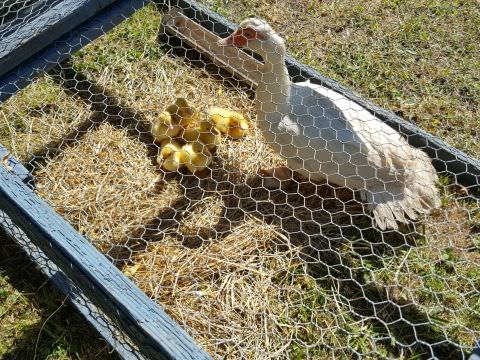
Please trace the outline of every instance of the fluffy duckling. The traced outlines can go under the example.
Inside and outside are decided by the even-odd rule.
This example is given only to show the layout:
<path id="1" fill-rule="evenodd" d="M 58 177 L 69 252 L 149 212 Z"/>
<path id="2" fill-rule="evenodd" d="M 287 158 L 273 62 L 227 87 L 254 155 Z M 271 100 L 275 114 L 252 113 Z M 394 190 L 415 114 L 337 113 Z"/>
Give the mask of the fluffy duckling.
<path id="1" fill-rule="evenodd" d="M 162 142 L 163 140 L 170 139 L 178 135 L 181 129 L 179 125 L 172 123 L 172 118 L 169 112 L 163 111 L 160 115 L 156 122 L 153 123 L 151 130 L 156 142 Z"/>
<path id="2" fill-rule="evenodd" d="M 189 142 L 200 141 L 200 129 L 198 128 L 187 128 L 189 129 L 185 129 L 181 132 L 180 136 L 184 141 L 188 143 Z"/>
<path id="3" fill-rule="evenodd" d="M 172 172 L 177 171 L 183 166 L 182 157 L 182 150 L 181 146 L 177 141 L 173 140 L 163 140 L 161 143 L 161 149 L 159 154 L 157 158 L 157 162 L 164 170 Z"/>
<path id="4" fill-rule="evenodd" d="M 180 137 L 187 142 L 193 142 L 198 141 L 204 144 L 210 151 L 214 151 L 216 147 L 221 143 L 221 134 L 218 129 L 214 126 L 212 122 L 205 120 L 200 123 L 198 128 L 194 128 L 186 129 L 181 133 Z"/>
<path id="5" fill-rule="evenodd" d="M 196 122 L 199 117 L 199 112 L 192 106 L 188 102 L 185 98 L 177 98 L 174 104 L 170 105 L 166 109 L 170 114 L 174 123 L 178 124 L 183 127 L 186 127 L 192 123 Z"/>
<path id="6" fill-rule="evenodd" d="M 228 136 L 234 139 L 238 139 L 243 137 L 248 133 L 249 129 L 249 125 L 248 121 L 244 118 L 242 116 L 234 126 L 229 127 L 228 132 Z"/>
<path id="7" fill-rule="evenodd" d="M 220 145 L 221 141 L 221 135 L 220 131 L 216 128 L 212 122 L 207 120 L 205 120 L 200 123 L 199 128 L 200 131 L 199 138 L 200 141 L 207 146 L 207 148 L 211 151 L 215 150 L 216 146 Z"/>
<path id="8" fill-rule="evenodd" d="M 217 107 L 212 107 L 209 111 L 210 118 L 213 122 L 218 130 L 223 133 L 235 139 L 241 138 L 245 135 L 249 128 L 249 124 L 247 120 L 240 113 Z"/>
<path id="9" fill-rule="evenodd" d="M 212 155 L 210 151 L 207 146 L 198 141 L 193 141 L 195 142 L 188 143 L 183 146 L 181 150 L 181 161 L 187 168 L 192 173 L 204 170 L 211 164 L 212 160 Z"/>
<path id="10" fill-rule="evenodd" d="M 229 125 L 230 127 L 231 117 L 231 111 L 229 110 L 217 107 L 213 107 L 209 109 L 209 115 L 211 120 L 215 125 L 215 126 L 221 133 L 226 134 L 227 134 L 228 130 Z"/>

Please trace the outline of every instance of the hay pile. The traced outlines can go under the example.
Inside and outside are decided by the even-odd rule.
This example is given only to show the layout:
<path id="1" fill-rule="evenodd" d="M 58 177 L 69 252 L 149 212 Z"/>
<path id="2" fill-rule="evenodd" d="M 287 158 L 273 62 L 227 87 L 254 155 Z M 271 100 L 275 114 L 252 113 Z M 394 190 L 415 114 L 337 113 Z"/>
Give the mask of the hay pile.
<path id="1" fill-rule="evenodd" d="M 351 192 L 326 186 L 318 188 L 294 183 L 286 190 L 268 190 L 262 187 L 262 179 L 257 175 L 258 169 L 284 165 L 283 161 L 264 143 L 259 131 L 255 128 L 243 139 L 236 141 L 227 138 L 218 146 L 210 173 L 202 179 L 188 173 L 166 174 L 154 163 L 158 147 L 145 136 L 144 130 L 162 108 L 176 96 L 184 96 L 201 109 L 216 105 L 239 110 L 251 117 L 255 116 L 251 100 L 238 90 L 225 90 L 222 85 L 198 70 L 194 71 L 171 59 L 165 61 L 172 72 L 166 79 L 178 84 L 164 82 L 163 86 L 178 88 L 178 92 L 163 93 L 157 82 L 150 95 L 139 99 L 138 105 L 142 107 L 142 117 L 137 126 L 107 114 L 103 123 L 82 134 L 73 142 L 63 146 L 61 152 L 36 168 L 37 192 L 103 252 L 110 256 L 137 285 L 156 301 L 203 346 L 217 357 L 260 359 L 285 357 L 303 339 L 317 347 L 324 333 L 331 337 L 334 324 L 339 321 L 334 313 L 317 304 L 324 292 L 306 272 L 306 264 L 317 256 L 312 246 L 309 261 L 302 258 L 308 255 L 307 248 L 314 239 L 319 248 L 332 246 L 322 236 L 350 217 L 344 211 L 347 206 L 352 214 L 361 212 L 361 207 L 337 199 L 351 199 Z M 202 90 L 191 92 L 186 84 L 195 80 Z M 144 84 L 153 84 L 146 73 L 142 73 Z M 313 300 L 304 304 L 305 296 L 310 293 Z M 288 235 L 292 235 L 297 243 L 291 244 Z M 318 223 L 329 224 L 321 230 Z M 322 202 L 315 192 L 323 194 Z M 324 205 L 333 210 L 326 213 Z"/>
<path id="2" fill-rule="evenodd" d="M 285 357 L 293 341 L 297 340 L 306 329 L 314 329 L 309 320 L 315 320 L 316 346 L 321 340 L 322 334 L 318 328 L 328 329 L 335 325 L 335 314 L 322 307 L 308 310 L 310 319 L 302 319 L 302 308 L 311 305 L 321 305 L 321 291 L 317 287 L 313 278 L 304 274 L 304 263 L 300 260 L 299 249 L 288 244 L 277 227 L 268 226 L 252 218 L 233 230 L 228 236 L 207 242 L 199 248 L 187 249 L 179 244 L 177 239 L 168 237 L 159 243 L 148 246 L 144 253 L 135 257 L 134 266 L 125 270 L 148 295 L 163 305 L 166 311 L 205 349 L 216 358 L 247 359 L 276 359 Z M 318 298 L 313 304 L 302 300 L 313 292 Z"/>
<path id="3" fill-rule="evenodd" d="M 156 215 L 157 211 L 181 194 L 181 190 L 177 182 L 170 182 L 166 187 L 162 196 L 152 194 L 150 188 L 157 178 L 154 167 L 148 159 L 146 145 L 130 138 L 125 129 L 117 129 L 107 123 L 100 126 L 97 130 L 87 133 L 74 145 L 68 147 L 45 165 L 38 168 L 36 172 L 36 186 L 38 194 L 54 205 L 56 210 L 78 229 L 95 243 L 103 252 L 113 244 L 127 243 L 128 235 Z"/>

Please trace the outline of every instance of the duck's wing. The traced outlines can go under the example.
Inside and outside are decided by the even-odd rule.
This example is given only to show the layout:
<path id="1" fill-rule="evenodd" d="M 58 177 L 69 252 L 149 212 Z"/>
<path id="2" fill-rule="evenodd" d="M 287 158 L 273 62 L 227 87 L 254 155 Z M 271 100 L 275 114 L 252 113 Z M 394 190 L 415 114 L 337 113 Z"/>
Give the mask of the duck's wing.
<path id="1" fill-rule="evenodd" d="M 345 111 L 349 104 L 339 103 L 340 98 L 338 93 L 334 92 L 327 94 L 328 89 L 321 87 L 321 92 L 317 91 L 317 85 L 309 83 L 292 84 L 290 98 L 291 110 L 289 116 L 283 121 L 298 125 L 297 133 L 312 148 L 316 150 L 317 156 L 330 157 L 331 161 L 340 164 L 348 162 L 360 165 L 366 165 L 367 155 L 371 152 L 370 145 L 362 135 L 359 127 L 352 124 L 349 113 Z"/>
<path id="2" fill-rule="evenodd" d="M 329 89 L 310 83 L 294 85 L 292 93 L 292 117 L 300 124 L 311 122 L 320 130 L 303 132 L 315 136 L 333 138 L 331 145 L 322 146 L 322 142 L 314 139 L 309 140 L 320 150 L 320 162 L 329 157 L 331 152 L 331 163 L 327 163 L 326 172 L 322 163 L 320 170 L 337 184 L 361 190 L 360 195 L 366 200 L 380 229 L 397 228 L 397 221 L 405 223 L 407 218 L 416 219 L 418 213 L 423 214 L 441 205 L 435 183 L 439 179 L 427 153 L 413 147 L 397 132 L 364 108 L 340 94 Z M 315 116 L 307 117 L 304 112 L 309 112 Z M 328 131 L 321 130 L 325 126 L 330 127 Z M 349 157 L 349 163 L 341 163 Z M 304 164 L 316 164 L 304 161 Z"/>
<path id="3" fill-rule="evenodd" d="M 408 153 L 409 146 L 399 133 L 387 125 L 363 107 L 339 93 L 317 84 L 307 82 L 303 83 L 296 83 L 292 88 L 291 100 L 294 111 L 301 113 L 307 111 L 311 113 L 310 122 L 313 118 L 316 128 L 327 127 L 331 130 L 317 132 L 317 136 L 327 135 L 329 139 L 333 140 L 332 147 L 327 149 L 334 151 L 341 149 L 351 155 L 360 153 L 365 155 L 368 164 L 385 169 L 403 169 L 404 160 L 409 157 Z M 308 121 L 308 117 L 294 115 L 300 123 Z"/>

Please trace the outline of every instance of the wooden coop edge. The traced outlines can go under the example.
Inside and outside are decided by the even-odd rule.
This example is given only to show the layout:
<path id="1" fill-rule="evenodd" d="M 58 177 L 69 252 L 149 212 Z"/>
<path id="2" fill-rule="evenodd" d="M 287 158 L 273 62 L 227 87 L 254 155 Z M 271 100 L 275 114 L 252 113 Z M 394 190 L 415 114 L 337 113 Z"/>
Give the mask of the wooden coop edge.
<path id="1" fill-rule="evenodd" d="M 4 74 L 43 48 L 57 40 L 60 36 L 73 29 L 83 22 L 97 13 L 102 9 L 111 4 L 115 0 L 64 0 L 60 2 L 53 0 L 43 1 L 39 4 L 33 4 L 24 9 L 20 9 L 18 12 L 24 16 L 3 24 L 0 28 L 0 32 L 2 39 L 0 46 L 0 76 Z"/>
<path id="2" fill-rule="evenodd" d="M 225 47 L 217 45 L 217 41 L 220 40 L 219 36 L 208 30 L 186 16 L 177 8 L 172 8 L 169 12 L 164 15 L 162 19 L 162 27 L 170 33 L 185 42 L 192 48 L 205 55 L 216 65 L 226 69 L 233 75 L 241 79 L 253 88 L 257 88 L 258 82 L 262 75 L 259 69 L 262 65 L 261 63 L 243 51 L 235 47 Z"/>
<path id="3" fill-rule="evenodd" d="M 238 27 L 220 15 L 210 10 L 194 0 L 158 0 L 170 11 L 162 27 L 173 36 L 166 36 L 161 39 L 173 47 L 177 46 L 176 39 L 180 39 L 182 44 L 185 43 L 202 55 L 213 60 L 216 65 L 228 71 L 248 84 L 254 83 L 257 77 L 253 63 L 257 61 L 243 51 L 229 52 L 221 52 L 215 44 L 216 40 L 232 33 Z M 445 172 L 454 177 L 457 183 L 467 186 L 480 186 L 480 161 L 449 145 L 439 138 L 419 128 L 414 124 L 410 123 L 388 110 L 381 108 L 331 79 L 322 75 L 314 69 L 300 63 L 291 56 L 287 54 L 286 62 L 290 76 L 294 82 L 310 80 L 314 83 L 318 83 L 340 93 L 364 107 L 390 126 L 405 136 L 411 145 L 424 150 L 432 159 L 434 165 L 439 172 Z M 239 55 L 249 71 L 241 70 L 238 66 L 242 63 L 237 60 L 226 59 L 226 55 L 240 53 Z M 205 34 L 203 39 L 201 34 Z"/>
<path id="4" fill-rule="evenodd" d="M 74 307 L 93 327 L 118 354 L 123 360 L 146 360 L 142 355 L 135 351 L 129 339 L 125 339 L 115 328 L 112 324 L 106 322 L 107 317 L 106 314 L 93 304 L 83 291 L 77 286 L 46 256 L 44 252 L 37 247 L 26 235 L 22 230 L 13 223 L 6 213 L 0 210 L 0 224 L 10 238 L 14 240 L 56 288 L 67 297 L 69 301 Z"/>
<path id="5" fill-rule="evenodd" d="M 8 171 L 4 166 L 0 166 L 0 198 L 2 209 L 8 216 L 45 255 L 77 286 L 82 289 L 91 301 L 117 323 L 125 333 L 148 359 L 210 359 L 209 355 L 197 346 L 192 338 L 188 335 L 156 304 L 150 299 L 123 274 L 102 254 L 28 187 L 14 174 Z"/>
<path id="6" fill-rule="evenodd" d="M 149 0 L 118 0 L 114 2 L 108 0 L 111 4 L 107 6 L 93 16 L 91 16 L 85 21 L 81 23 L 76 22 L 77 26 L 70 31 L 58 33 L 55 41 L 44 47 L 39 51 L 35 53 L 32 51 L 30 57 L 26 60 L 19 58 L 12 57 L 12 61 L 16 61 L 15 67 L 2 75 L 0 73 L 0 103 L 5 101 L 19 91 L 27 86 L 34 80 L 69 57 L 75 52 L 79 50 L 112 29 L 130 16 L 135 12 L 150 2 Z"/>
<path id="7" fill-rule="evenodd" d="M 24 167 L 22 163 L 15 159 L 11 154 L 9 150 L 0 144 L 0 157 L 2 161 L 1 166 L 4 166 L 7 170 L 11 172 L 17 176 L 26 184 L 31 184 L 33 178 L 30 172 Z"/>

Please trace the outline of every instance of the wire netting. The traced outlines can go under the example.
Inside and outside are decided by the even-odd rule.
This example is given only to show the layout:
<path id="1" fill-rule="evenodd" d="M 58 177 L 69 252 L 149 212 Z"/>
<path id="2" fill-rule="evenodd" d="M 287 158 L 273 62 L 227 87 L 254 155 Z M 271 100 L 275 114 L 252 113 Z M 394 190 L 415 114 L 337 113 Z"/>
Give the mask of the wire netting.
<path id="1" fill-rule="evenodd" d="M 175 36 L 161 22 L 170 7 L 151 4 L 52 69 L 0 106 L 0 142 L 33 173 L 35 191 L 85 236 L 215 358 L 249 359 L 398 358 L 466 358 L 480 336 L 479 204 L 477 188 L 462 185 L 446 173 L 434 174 L 428 157 L 338 94 L 311 85 L 308 95 L 292 86 L 289 98 L 281 89 L 283 64 L 274 62 L 282 51 L 280 42 L 273 53 L 263 44 L 262 72 L 258 86 L 247 85 L 212 64 L 206 57 L 185 56 L 186 43 L 172 41 L 170 46 L 158 40 Z M 250 14 L 266 19 L 300 61 L 315 65 L 313 58 L 326 53 L 306 45 L 318 20 L 341 11 L 340 5 L 303 1 L 298 6 L 287 0 L 262 4 L 254 11 L 251 2 L 203 1 L 207 5 L 238 23 Z M 432 126 L 434 119 L 442 119 L 441 107 L 434 118 L 415 118 L 405 102 L 403 112 L 412 121 L 478 157 L 477 145 L 469 145 L 478 132 L 459 124 L 456 115 L 472 120 L 479 113 L 478 88 L 453 83 L 450 95 L 458 105 L 441 126 Z M 355 55 L 353 37 L 365 23 L 347 22 L 341 30 L 328 32 L 328 45 L 342 44 Z M 252 35 L 262 42 L 266 22 L 260 22 L 253 35 L 247 30 L 232 39 L 254 47 Z M 343 56 L 329 71 L 337 77 L 349 76 L 348 56 Z M 375 88 L 372 97 L 389 107 L 390 89 Z M 366 93 L 369 87 L 356 75 L 346 81 L 357 90 Z M 406 74 L 377 71 L 384 82 Z M 412 87 L 404 90 L 410 94 L 422 77 L 403 79 Z M 395 204 L 382 216 L 377 204 Z M 381 56 L 389 60 L 398 56 L 386 48 Z M 457 5 L 459 13 L 468 11 L 468 5 Z M 436 39 L 424 39 L 433 49 Z M 323 16 L 308 15 L 317 9 Z"/>

